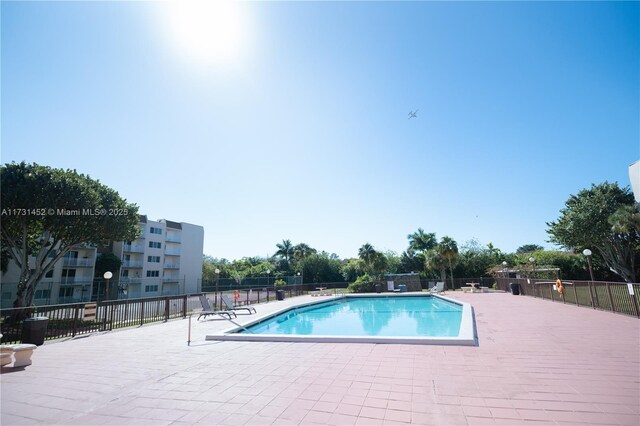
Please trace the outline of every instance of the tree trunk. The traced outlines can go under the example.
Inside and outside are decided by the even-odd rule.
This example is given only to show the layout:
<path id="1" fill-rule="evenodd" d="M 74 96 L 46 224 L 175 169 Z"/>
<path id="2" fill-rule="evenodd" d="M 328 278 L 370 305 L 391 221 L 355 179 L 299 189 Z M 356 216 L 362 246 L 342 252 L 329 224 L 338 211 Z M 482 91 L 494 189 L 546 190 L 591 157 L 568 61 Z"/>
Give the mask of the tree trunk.
<path id="1" fill-rule="evenodd" d="M 454 281 L 453 271 L 451 261 L 451 259 L 449 259 L 450 274 L 452 283 L 451 289 L 454 290 L 455 290 Z"/>

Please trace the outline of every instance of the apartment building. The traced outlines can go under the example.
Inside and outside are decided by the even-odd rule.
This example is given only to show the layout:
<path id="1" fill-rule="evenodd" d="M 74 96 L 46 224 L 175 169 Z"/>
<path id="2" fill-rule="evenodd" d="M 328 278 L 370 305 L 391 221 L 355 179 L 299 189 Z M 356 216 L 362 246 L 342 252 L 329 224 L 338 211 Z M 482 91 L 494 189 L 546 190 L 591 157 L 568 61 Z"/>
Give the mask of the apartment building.
<path id="1" fill-rule="evenodd" d="M 140 216 L 139 226 L 142 234 L 134 241 L 121 242 L 113 244 L 113 253 L 122 259 L 122 264 L 119 280 L 120 286 L 128 298 L 151 297 L 156 296 L 198 292 L 202 274 L 202 263 L 204 236 L 204 230 L 202 226 L 162 219 L 157 221 L 150 220 L 145 216 Z"/>
<path id="2" fill-rule="evenodd" d="M 115 272 L 110 284 L 119 289 L 118 298 L 138 298 L 199 292 L 201 283 L 204 231 L 202 226 L 166 220 L 150 221 L 144 215 L 139 218 L 140 237 L 134 241 L 113 242 L 106 248 L 98 250 L 94 247 L 84 244 L 75 247 L 60 261 L 56 263 L 54 267 L 40 283 L 35 292 L 33 303 L 39 305 L 85 302 L 104 297 L 104 283 L 99 277 L 94 279 L 96 258 L 100 253 L 111 252 L 122 260 L 119 277 Z M 20 270 L 14 262 L 10 262 L 7 272 L 1 278 L 0 304 L 2 308 L 10 308 L 15 299 Z"/>
<path id="3" fill-rule="evenodd" d="M 92 288 L 97 252 L 96 248 L 82 244 L 75 247 L 54 265 L 53 269 L 48 272 L 45 277 L 39 284 L 34 294 L 33 304 L 40 305 L 70 303 L 90 301 L 92 296 Z M 0 297 L 2 309 L 11 307 L 16 296 L 17 286 L 20 275 L 20 270 L 15 262 L 9 262 L 8 269 L 2 277 L 2 288 Z M 35 267 L 35 258 L 30 258 L 31 268 Z"/>

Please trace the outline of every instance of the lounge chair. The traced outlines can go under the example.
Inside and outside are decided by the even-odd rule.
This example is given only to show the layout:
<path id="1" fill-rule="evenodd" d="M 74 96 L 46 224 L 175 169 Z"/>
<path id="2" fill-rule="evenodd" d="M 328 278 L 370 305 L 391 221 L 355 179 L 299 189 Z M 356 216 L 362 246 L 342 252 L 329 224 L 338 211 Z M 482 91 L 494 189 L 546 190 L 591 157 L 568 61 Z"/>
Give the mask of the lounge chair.
<path id="1" fill-rule="evenodd" d="M 430 292 L 433 293 L 443 293 L 445 292 L 444 287 L 444 282 L 437 282 L 435 286 L 429 289 Z"/>
<path id="2" fill-rule="evenodd" d="M 221 299 L 222 301 L 229 311 L 243 310 L 247 310 L 249 314 L 256 313 L 256 309 L 252 306 L 249 305 L 245 306 L 236 306 L 227 294 L 221 294 Z"/>
<path id="3" fill-rule="evenodd" d="M 222 316 L 226 315 L 230 320 L 232 314 L 234 318 L 238 316 L 234 312 L 230 311 L 214 311 L 210 306 L 208 299 L 204 295 L 200 295 L 199 298 L 203 309 L 200 314 L 197 320 L 204 316 L 206 319 L 206 316 L 213 315 Z"/>

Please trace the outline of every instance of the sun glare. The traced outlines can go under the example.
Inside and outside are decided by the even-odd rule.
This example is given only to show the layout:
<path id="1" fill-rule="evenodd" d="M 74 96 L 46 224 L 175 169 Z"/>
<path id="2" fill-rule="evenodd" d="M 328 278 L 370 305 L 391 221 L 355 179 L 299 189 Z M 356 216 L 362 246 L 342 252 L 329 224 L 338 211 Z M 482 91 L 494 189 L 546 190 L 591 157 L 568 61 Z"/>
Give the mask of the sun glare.
<path id="1" fill-rule="evenodd" d="M 247 31 L 246 18 L 240 2 L 223 1 L 179 0 L 181 1 L 170 1 L 162 3 L 162 12 L 165 24 L 163 28 L 174 48 L 191 60 L 201 64 L 220 65 L 229 64 L 237 60 L 245 47 Z"/>

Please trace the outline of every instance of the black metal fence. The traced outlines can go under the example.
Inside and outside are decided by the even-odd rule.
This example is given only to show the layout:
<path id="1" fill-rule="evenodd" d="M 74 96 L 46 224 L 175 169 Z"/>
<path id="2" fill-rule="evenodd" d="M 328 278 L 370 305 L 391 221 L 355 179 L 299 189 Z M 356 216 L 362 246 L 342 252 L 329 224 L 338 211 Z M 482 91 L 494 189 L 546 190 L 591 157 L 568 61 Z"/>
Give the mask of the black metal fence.
<path id="1" fill-rule="evenodd" d="M 203 308 L 198 297 L 202 294 L 206 295 L 214 309 L 226 309 L 219 295 L 228 294 L 235 304 L 255 304 L 277 300 L 277 290 L 283 290 L 285 298 L 302 295 L 321 287 L 333 292 L 344 291 L 348 283 L 325 283 L 323 284 L 305 284 L 277 287 L 264 287 L 236 289 L 225 289 L 225 291 L 180 295 L 83 303 L 77 303 L 0 309 L 0 331 L 2 335 L 1 343 L 16 343 L 21 341 L 23 319 L 31 317 L 45 317 L 49 319 L 45 340 L 50 340 L 133 326 L 139 326 L 149 323 L 166 321 L 176 318 L 184 318 L 190 313 Z"/>
<path id="2" fill-rule="evenodd" d="M 497 288 L 506 291 L 511 291 L 510 283 L 518 284 L 522 294 L 562 303 L 566 303 L 633 316 L 640 318 L 640 307 L 637 296 L 640 291 L 640 283 L 600 282 L 562 280 L 562 292 L 559 292 L 555 281 L 530 279 L 497 278 Z"/>

